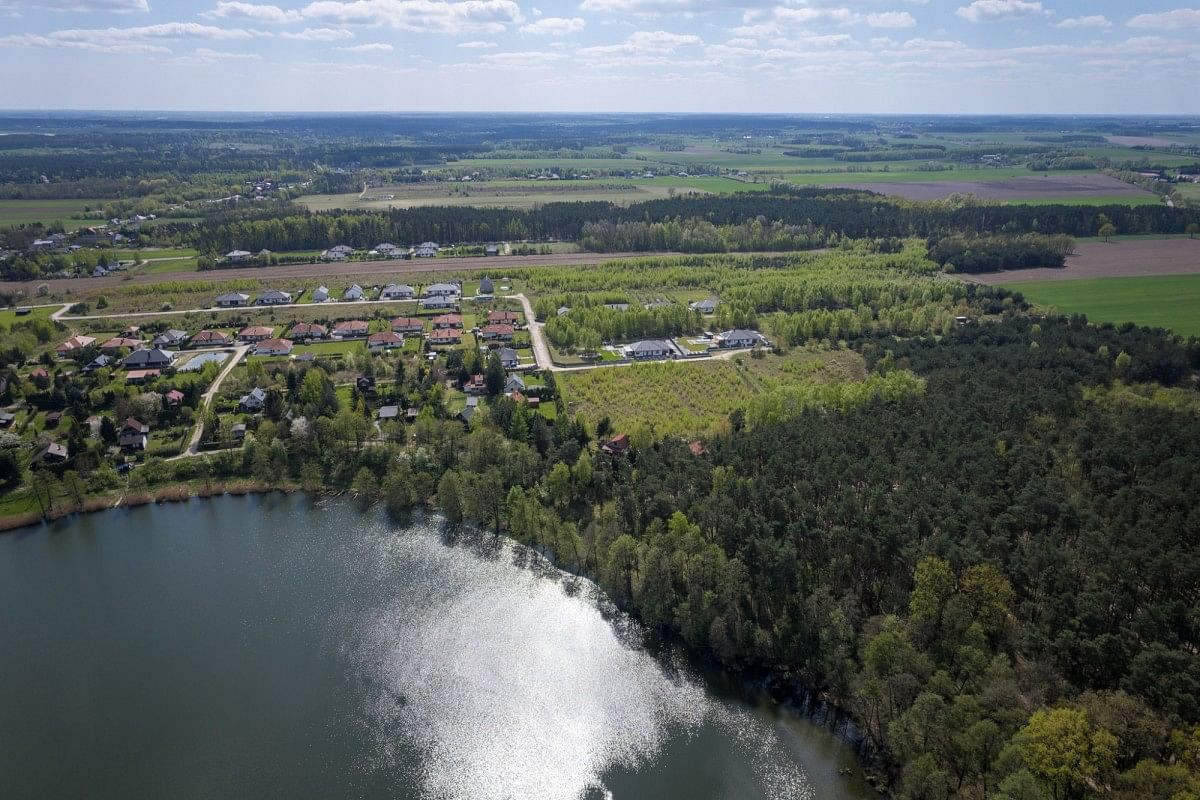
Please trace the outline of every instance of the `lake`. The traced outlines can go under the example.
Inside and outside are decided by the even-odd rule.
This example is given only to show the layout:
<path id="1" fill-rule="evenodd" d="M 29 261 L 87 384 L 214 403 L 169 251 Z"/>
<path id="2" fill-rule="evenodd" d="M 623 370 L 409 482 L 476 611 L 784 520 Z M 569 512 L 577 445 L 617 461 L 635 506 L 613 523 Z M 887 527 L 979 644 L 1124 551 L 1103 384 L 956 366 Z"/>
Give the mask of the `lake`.
<path id="1" fill-rule="evenodd" d="M 610 798 L 863 800 L 869 793 L 856 778 L 852 750 L 825 729 L 779 709 L 761 693 L 692 665 L 675 649 L 648 646 L 642 628 L 612 607 L 591 582 L 560 573 L 530 549 L 487 535 L 446 533 L 436 517 L 418 517 L 405 527 L 344 500 L 315 501 L 300 495 L 266 495 L 109 511 L 0 535 L 0 796 L 7 798 L 423 798 L 449 800 Z"/>

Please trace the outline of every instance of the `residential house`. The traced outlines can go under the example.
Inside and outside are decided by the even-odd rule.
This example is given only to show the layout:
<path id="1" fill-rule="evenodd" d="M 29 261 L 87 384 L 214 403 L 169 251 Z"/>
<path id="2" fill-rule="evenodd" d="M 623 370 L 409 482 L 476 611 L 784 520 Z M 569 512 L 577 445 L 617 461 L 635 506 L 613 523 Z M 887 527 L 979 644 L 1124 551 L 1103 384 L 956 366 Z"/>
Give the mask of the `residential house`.
<path id="1" fill-rule="evenodd" d="M 483 340 L 488 341 L 511 342 L 515 331 L 511 325 L 503 324 L 489 324 L 480 329 L 480 336 Z"/>
<path id="2" fill-rule="evenodd" d="M 268 339 L 257 343 L 254 348 L 254 355 L 267 356 L 290 355 L 293 348 L 293 342 L 288 339 L 277 338 L 275 339 Z"/>
<path id="3" fill-rule="evenodd" d="M 191 345 L 199 347 L 212 347 L 230 345 L 233 341 L 233 336 L 220 331 L 210 330 L 202 330 L 195 335 L 191 340 Z"/>
<path id="4" fill-rule="evenodd" d="M 240 398 L 238 405 L 239 410 L 252 413 L 261 411 L 265 406 L 267 399 L 267 394 L 262 388 L 256 387 Z"/>
<path id="5" fill-rule="evenodd" d="M 469 424 L 477 410 L 477 406 L 468 406 L 456 413 L 456 418 L 465 423 Z"/>
<path id="6" fill-rule="evenodd" d="M 740 348 L 753 347 L 763 342 L 763 336 L 756 331 L 741 329 L 727 331 L 717 334 L 716 339 L 718 346 L 722 348 Z"/>
<path id="7" fill-rule="evenodd" d="M 335 324 L 332 333 L 335 338 L 357 338 L 366 336 L 369 331 L 369 323 L 359 320 L 348 320 L 339 322 Z"/>
<path id="8" fill-rule="evenodd" d="M 560 317 L 566 315 L 571 311 L 570 307 L 563 306 L 556 309 L 556 316 Z"/>
<path id="9" fill-rule="evenodd" d="M 343 293 L 342 301 L 360 301 L 365 299 L 364 291 L 361 286 L 354 284 Z"/>
<path id="10" fill-rule="evenodd" d="M 168 406 L 172 408 L 176 408 L 180 406 L 185 398 L 185 394 L 177 389 L 172 389 L 163 396 Z"/>
<path id="11" fill-rule="evenodd" d="M 519 391 L 524 392 L 526 389 L 526 385 L 523 379 L 518 375 L 510 375 L 507 379 L 504 388 L 504 393 L 510 393 L 514 391 Z"/>
<path id="12" fill-rule="evenodd" d="M 501 347 L 496 352 L 500 361 L 502 366 L 506 369 L 513 369 L 519 366 L 519 356 L 515 349 L 508 347 Z"/>
<path id="13" fill-rule="evenodd" d="M 249 296 L 245 294 L 236 292 L 221 294 L 217 297 L 215 303 L 217 307 L 227 308 L 246 306 L 249 300 Z"/>
<path id="14" fill-rule="evenodd" d="M 230 427 L 230 436 L 235 441 L 244 441 L 247 430 L 247 427 L 245 423 L 237 423 Z"/>
<path id="15" fill-rule="evenodd" d="M 485 246 L 484 250 L 485 256 L 498 256 L 500 253 L 500 247 L 494 244 L 490 244 Z"/>
<path id="16" fill-rule="evenodd" d="M 369 335 L 367 340 L 369 349 L 389 349 L 403 346 L 404 342 L 403 336 L 392 331 L 384 331 L 375 333 Z"/>
<path id="17" fill-rule="evenodd" d="M 63 414 L 61 411 L 50 411 L 45 415 L 44 422 L 44 427 L 49 428 L 57 427 L 62 420 Z"/>
<path id="18" fill-rule="evenodd" d="M 312 293 L 311 300 L 314 303 L 323 303 L 329 301 L 330 297 L 328 288 L 324 286 L 320 286 Z"/>
<path id="19" fill-rule="evenodd" d="M 623 348 L 625 356 L 632 359 L 649 359 L 664 358 L 672 356 L 674 352 L 669 343 L 662 340 L 641 340 Z"/>
<path id="20" fill-rule="evenodd" d="M 289 334 L 290 338 L 294 340 L 307 340 L 322 339 L 327 335 L 327 330 L 325 326 L 314 323 L 301 322 L 294 325 Z"/>
<path id="21" fill-rule="evenodd" d="M 326 261 L 346 261 L 353 252 L 353 248 L 346 245 L 338 245 L 322 252 L 320 255 L 321 260 Z"/>
<path id="22" fill-rule="evenodd" d="M 630 440 L 627 434 L 622 433 L 615 436 L 601 446 L 601 451 L 607 454 L 618 456 L 623 455 L 630 449 Z"/>
<path id="23" fill-rule="evenodd" d="M 515 327 L 519 321 L 519 316 L 516 312 L 504 310 L 490 310 L 487 315 L 487 322 L 497 324 L 507 324 Z"/>
<path id="24" fill-rule="evenodd" d="M 439 248 L 436 242 L 424 242 L 416 247 L 414 251 L 415 257 L 422 258 L 429 258 L 436 257 Z"/>
<path id="25" fill-rule="evenodd" d="M 368 395 L 373 395 L 376 390 L 376 380 L 374 376 L 361 375 L 356 378 L 355 384 L 356 388 L 361 394 Z"/>
<path id="26" fill-rule="evenodd" d="M 446 328 L 435 330 L 428 334 L 427 341 L 432 345 L 457 345 L 461 343 L 462 337 L 462 331 L 455 329 Z"/>
<path id="27" fill-rule="evenodd" d="M 258 296 L 256 303 L 260 305 L 278 305 L 287 304 L 292 302 L 292 294 L 278 290 L 267 290 Z"/>
<path id="28" fill-rule="evenodd" d="M 120 336 L 117 336 L 105 341 L 98 346 L 103 353 L 114 354 L 123 349 L 135 350 L 141 348 L 144 344 L 142 340 Z"/>
<path id="29" fill-rule="evenodd" d="M 376 255 L 382 256 L 388 258 L 404 258 L 408 253 L 402 248 L 390 243 L 384 243 L 376 246 L 371 252 Z"/>
<path id="30" fill-rule="evenodd" d="M 188 335 L 186 331 L 175 329 L 169 329 L 156 336 L 152 341 L 152 345 L 158 347 L 180 347 L 184 345 L 188 339 Z"/>
<path id="31" fill-rule="evenodd" d="M 702 314 L 709 315 L 714 314 L 718 304 L 717 299 L 710 298 L 705 300 L 693 302 L 689 304 L 690 308 L 698 311 Z"/>
<path id="32" fill-rule="evenodd" d="M 91 346 L 96 342 L 96 338 L 83 335 L 75 335 L 66 340 L 56 348 L 57 355 L 61 358 L 66 357 L 76 350 L 82 349 Z"/>
<path id="33" fill-rule="evenodd" d="M 426 310 L 454 309 L 458 303 L 456 297 L 452 296 L 438 296 L 436 297 L 428 297 L 422 298 L 419 302 L 420 308 Z"/>
<path id="34" fill-rule="evenodd" d="M 82 372 L 86 373 L 90 373 L 98 369 L 105 368 L 111 365 L 114 361 L 112 356 L 101 354 L 82 368 Z"/>
<path id="35" fill-rule="evenodd" d="M 390 321 L 391 331 L 402 334 L 420 334 L 423 330 L 423 324 L 421 320 L 417 318 L 405 317 L 397 317 Z"/>
<path id="36" fill-rule="evenodd" d="M 141 422 L 135 418 L 131 417 L 126 419 L 119 433 L 118 443 L 121 450 L 146 450 L 150 429 L 149 425 Z"/>
<path id="37" fill-rule="evenodd" d="M 387 405 L 379 408 L 377 412 L 377 416 L 380 421 L 386 421 L 398 419 L 400 412 L 399 406 L 395 405 Z"/>
<path id="38" fill-rule="evenodd" d="M 127 369 L 159 369 L 170 367 L 174 362 L 176 355 L 173 351 L 168 351 L 160 348 L 136 349 L 122 360 L 122 366 Z"/>
<path id="39" fill-rule="evenodd" d="M 460 286 L 456 284 L 442 283 L 435 283 L 425 288 L 424 297 L 457 297 L 461 292 Z"/>
<path id="40" fill-rule="evenodd" d="M 409 300 L 415 298 L 415 289 L 411 286 L 407 285 L 389 284 L 381 291 L 380 298 L 384 300 Z"/>
<path id="41" fill-rule="evenodd" d="M 247 326 L 238 333 L 237 338 L 244 342 L 259 342 L 267 340 L 274 336 L 274 328 L 266 326 Z"/>
<path id="42" fill-rule="evenodd" d="M 161 371 L 158 369 L 136 369 L 127 371 L 125 377 L 128 384 L 140 384 L 155 380 L 161 376 Z"/>
<path id="43" fill-rule="evenodd" d="M 105 277 L 110 274 L 108 269 L 102 266 L 97 265 L 93 270 L 91 274 L 92 277 L 97 278 Z"/>
<path id="44" fill-rule="evenodd" d="M 44 389 L 48 387 L 50 383 L 50 377 L 48 371 L 41 367 L 35 367 L 29 374 L 29 378 L 37 388 Z"/>
<path id="45" fill-rule="evenodd" d="M 60 464 L 65 462 L 69 457 L 68 448 L 64 445 L 59 443 L 51 442 L 42 447 L 34 456 L 31 461 L 31 466 L 39 463 L 54 464 Z"/>
<path id="46" fill-rule="evenodd" d="M 244 250 L 234 250 L 224 255 L 225 260 L 232 264 L 244 263 L 252 257 L 252 253 Z"/>
<path id="47" fill-rule="evenodd" d="M 490 296 L 494 294 L 494 284 L 491 278 L 483 277 L 480 282 L 478 292 L 479 295 Z"/>
<path id="48" fill-rule="evenodd" d="M 435 330 L 441 329 L 456 328 L 462 329 L 463 325 L 463 316 L 456 314 L 446 314 L 432 318 L 432 325 Z"/>
<path id="49" fill-rule="evenodd" d="M 487 387 L 485 379 L 482 374 L 475 374 L 463 383 L 462 390 L 469 395 L 478 395 L 487 393 Z"/>

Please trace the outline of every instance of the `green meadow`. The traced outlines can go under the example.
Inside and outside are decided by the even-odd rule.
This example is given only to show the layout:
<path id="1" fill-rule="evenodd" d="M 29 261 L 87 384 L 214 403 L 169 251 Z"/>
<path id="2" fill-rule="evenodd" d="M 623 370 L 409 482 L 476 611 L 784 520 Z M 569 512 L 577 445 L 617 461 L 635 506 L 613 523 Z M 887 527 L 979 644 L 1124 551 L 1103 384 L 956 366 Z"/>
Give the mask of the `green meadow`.
<path id="1" fill-rule="evenodd" d="M 1055 307 L 1060 313 L 1084 313 L 1090 321 L 1132 322 L 1138 325 L 1167 328 L 1179 334 L 1200 336 L 1200 275 L 1171 275 L 1143 277 L 1121 277 L 1005 284 L 1006 288 L 1022 292 L 1028 300 L 1041 305 Z"/>

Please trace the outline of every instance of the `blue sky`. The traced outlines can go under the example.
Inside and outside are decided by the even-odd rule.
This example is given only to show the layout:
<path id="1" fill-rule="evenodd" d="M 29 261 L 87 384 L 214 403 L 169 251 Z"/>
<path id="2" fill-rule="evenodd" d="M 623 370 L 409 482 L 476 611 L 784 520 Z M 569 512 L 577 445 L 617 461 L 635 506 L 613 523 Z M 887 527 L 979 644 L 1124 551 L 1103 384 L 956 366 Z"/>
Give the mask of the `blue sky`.
<path id="1" fill-rule="evenodd" d="M 1063 0 L 758 0 L 736 5 L 726 0 L 320 0 L 268 3 L 232 0 L 0 0 L 0 107 L 11 109 L 111 109 L 297 111 L 698 111 L 831 113 L 1200 113 L 1200 9 L 1157 0 L 1130 2 Z"/>

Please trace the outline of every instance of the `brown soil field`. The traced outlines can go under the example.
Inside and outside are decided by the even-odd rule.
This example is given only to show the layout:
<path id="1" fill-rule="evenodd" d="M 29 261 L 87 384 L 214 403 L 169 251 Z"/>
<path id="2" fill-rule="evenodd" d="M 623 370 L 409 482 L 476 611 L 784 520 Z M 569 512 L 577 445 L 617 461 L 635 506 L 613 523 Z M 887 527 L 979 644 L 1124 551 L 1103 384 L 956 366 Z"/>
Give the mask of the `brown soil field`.
<path id="1" fill-rule="evenodd" d="M 1181 238 L 1160 240 L 1128 240 L 1108 243 L 1092 242 L 1077 244 L 1075 254 L 1068 257 L 1066 267 L 1061 269 L 1046 268 L 1015 270 L 975 275 L 961 275 L 962 279 L 986 284 L 1016 283 L 1030 281 L 1185 274 L 1200 274 L 1200 239 L 1193 240 Z"/>
<path id="2" fill-rule="evenodd" d="M 1114 136 L 1110 135 L 1105 137 L 1109 142 L 1118 145 L 1132 147 L 1140 146 L 1159 147 L 1168 147 L 1174 145 L 1180 145 L 1188 143 L 1184 141 L 1151 136 Z"/>
<path id="3" fill-rule="evenodd" d="M 1150 193 L 1106 175 L 1090 174 L 1077 176 L 1058 176 L 1052 177 L 1032 176 L 989 181 L 918 181 L 831 183 L 834 187 L 863 189 L 913 200 L 933 200 L 945 198 L 953 194 L 973 194 L 979 198 L 995 200 L 1013 200 L 1078 196 L 1118 196 L 1151 195 Z"/>
<path id="4" fill-rule="evenodd" d="M 25 292 L 31 294 L 37 285 L 44 283 L 49 285 L 51 293 L 78 292 L 121 286 L 175 282 L 203 282 L 250 278 L 269 280 L 291 278 L 332 278 L 348 276 L 385 275 L 393 278 L 408 275 L 446 274 L 487 271 L 501 277 L 506 270 L 542 266 L 596 265 L 611 260 L 670 254 L 658 253 L 574 253 L 570 254 L 405 260 L 292 265 L 200 271 L 151 273 L 138 275 L 17 282 L 0 282 L 0 292 Z"/>

